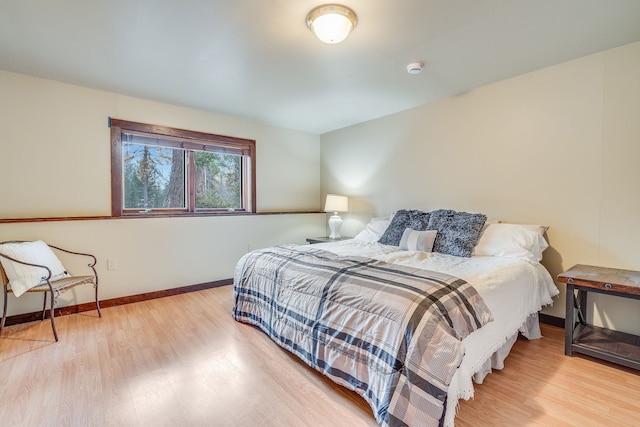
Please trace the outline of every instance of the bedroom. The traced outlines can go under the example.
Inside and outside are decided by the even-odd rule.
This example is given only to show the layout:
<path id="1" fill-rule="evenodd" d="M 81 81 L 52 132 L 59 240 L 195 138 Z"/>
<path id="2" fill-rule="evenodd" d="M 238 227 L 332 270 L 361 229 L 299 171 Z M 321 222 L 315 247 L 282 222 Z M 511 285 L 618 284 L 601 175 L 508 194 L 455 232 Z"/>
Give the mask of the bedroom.
<path id="1" fill-rule="evenodd" d="M 640 112 L 640 36 L 632 43 L 610 48 L 496 82 L 401 112 L 327 133 L 309 132 L 270 125 L 238 115 L 227 115 L 59 81 L 54 76 L 44 79 L 10 71 L 12 63 L 1 63 L 0 88 L 3 167 L 1 218 L 102 217 L 110 215 L 109 149 L 108 116 L 258 140 L 258 212 L 292 212 L 275 215 L 114 220 L 101 218 L 67 221 L 1 222 L 0 239 L 36 238 L 93 251 L 101 261 L 101 299 L 109 299 L 231 278 L 236 260 L 249 250 L 284 243 L 303 243 L 306 237 L 327 234 L 325 213 L 294 214 L 295 211 L 320 211 L 323 195 L 329 192 L 350 195 L 351 211 L 344 216 L 343 235 L 354 235 L 373 216 L 381 216 L 402 208 L 432 209 L 447 208 L 479 212 L 507 222 L 547 224 L 550 247 L 542 260 L 553 276 L 576 263 L 640 269 L 636 248 L 640 199 L 637 191 L 640 126 L 636 118 Z M 599 299 L 595 321 L 639 334 L 640 314 L 635 301 Z M 9 315 L 38 311 L 40 299 L 12 299 Z M 61 306 L 91 302 L 91 289 L 81 289 L 74 295 L 64 295 Z M 552 316 L 565 317 L 562 303 L 544 311 Z M 117 269 L 107 271 L 106 260 L 116 260 Z M 440 159 L 455 159 L 456 172 L 451 172 L 449 162 Z M 362 21 L 352 36 L 365 27 Z"/>

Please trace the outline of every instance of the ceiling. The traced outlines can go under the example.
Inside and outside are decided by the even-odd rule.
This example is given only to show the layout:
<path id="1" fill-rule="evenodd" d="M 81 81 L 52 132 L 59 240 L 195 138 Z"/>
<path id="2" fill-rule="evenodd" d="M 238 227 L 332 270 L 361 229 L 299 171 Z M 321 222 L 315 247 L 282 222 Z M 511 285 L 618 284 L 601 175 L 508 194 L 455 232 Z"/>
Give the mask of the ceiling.
<path id="1" fill-rule="evenodd" d="M 305 27 L 306 14 L 323 0 L 0 0 L 0 69 L 118 93 L 252 119 L 262 123 L 320 134 L 471 90 L 476 87 L 603 50 L 640 40 L 640 0 L 346 0 L 341 3 L 352 8 L 358 16 L 358 25 L 345 42 L 333 46 L 322 43 Z M 406 65 L 417 60 L 426 63 L 423 73 L 412 76 L 406 72 Z"/>

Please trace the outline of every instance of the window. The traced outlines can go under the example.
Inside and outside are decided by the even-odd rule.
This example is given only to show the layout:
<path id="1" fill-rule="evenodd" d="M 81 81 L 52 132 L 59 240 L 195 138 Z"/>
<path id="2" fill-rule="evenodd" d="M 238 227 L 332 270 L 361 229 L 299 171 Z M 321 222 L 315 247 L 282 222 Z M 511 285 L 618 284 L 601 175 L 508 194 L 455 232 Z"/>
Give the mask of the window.
<path id="1" fill-rule="evenodd" d="M 150 214 L 167 214 L 255 212 L 255 141 L 244 139 L 111 119 L 112 199 L 112 216 Z"/>

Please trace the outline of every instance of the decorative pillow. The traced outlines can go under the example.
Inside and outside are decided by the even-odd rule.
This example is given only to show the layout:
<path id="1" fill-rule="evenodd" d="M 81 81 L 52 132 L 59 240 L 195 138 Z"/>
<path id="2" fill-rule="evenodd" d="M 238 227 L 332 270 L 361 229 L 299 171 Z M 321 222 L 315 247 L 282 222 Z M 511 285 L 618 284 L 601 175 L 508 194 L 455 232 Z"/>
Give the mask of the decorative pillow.
<path id="1" fill-rule="evenodd" d="M 43 265 L 49 268 L 52 273 L 50 280 L 56 280 L 68 276 L 67 271 L 49 246 L 44 241 L 32 241 L 34 242 L 12 243 L 7 243 L 0 245 L 0 252 L 3 254 L 18 260 L 34 264 Z M 44 283 L 48 273 L 45 269 L 37 267 L 25 265 L 0 257 L 1 262 L 13 291 L 16 296 L 20 296 L 29 289 Z"/>
<path id="2" fill-rule="evenodd" d="M 456 256 L 465 257 L 470 257 L 474 248 L 478 240 L 486 219 L 486 215 L 482 214 L 474 214 L 443 209 L 441 210 L 432 211 L 429 220 L 428 229 L 433 230 L 437 230 L 438 233 L 434 242 L 433 251 Z"/>
<path id="3" fill-rule="evenodd" d="M 399 210 L 394 215 L 388 227 L 378 241 L 380 243 L 388 245 L 399 246 L 400 241 L 406 228 L 411 228 L 415 230 L 426 230 L 429 222 L 429 213 L 417 210 Z"/>
<path id="4" fill-rule="evenodd" d="M 495 256 L 515 258 L 533 262 L 538 262 L 542 260 L 542 252 L 549 246 L 544 237 L 547 227 L 539 225 L 529 225 L 501 223 L 499 224 L 491 224 L 484 230 L 473 252 L 473 256 Z"/>
<path id="5" fill-rule="evenodd" d="M 405 250 L 432 252 L 433 245 L 437 234 L 437 230 L 430 230 L 422 231 L 406 228 L 403 234 L 399 245 L 400 249 Z"/>
<path id="6" fill-rule="evenodd" d="M 371 243 L 378 241 L 390 223 L 389 217 L 380 217 L 378 218 L 372 218 L 363 230 L 354 237 L 355 239 Z"/>

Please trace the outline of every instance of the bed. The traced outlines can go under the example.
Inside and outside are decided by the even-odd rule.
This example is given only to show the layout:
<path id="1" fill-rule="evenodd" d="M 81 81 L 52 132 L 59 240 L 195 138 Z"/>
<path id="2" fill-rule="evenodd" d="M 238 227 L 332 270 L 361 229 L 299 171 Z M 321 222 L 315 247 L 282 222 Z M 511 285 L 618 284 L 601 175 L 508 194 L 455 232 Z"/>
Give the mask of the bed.
<path id="1" fill-rule="evenodd" d="M 474 382 L 479 384 L 492 369 L 500 369 L 519 333 L 530 339 L 540 338 L 537 312 L 550 303 L 558 291 L 550 275 L 539 262 L 547 245 L 544 235 L 546 228 L 538 225 L 508 224 L 486 220 L 485 215 L 443 210 L 428 212 L 402 209 L 390 218 L 374 218 L 354 239 L 311 245 L 286 245 L 254 251 L 243 256 L 237 264 L 234 279 L 234 319 L 261 328 L 277 343 L 335 382 L 360 394 L 370 405 L 379 425 L 453 426 L 458 400 L 472 398 Z M 398 300 L 410 302 L 403 307 Z"/>

